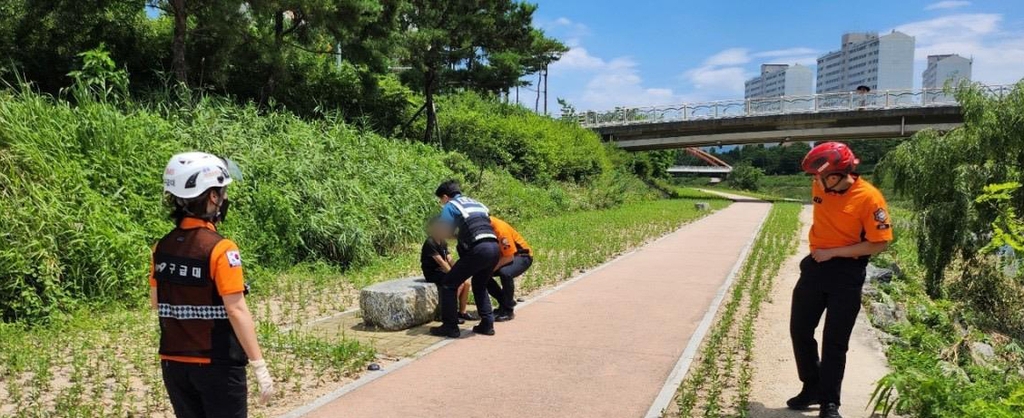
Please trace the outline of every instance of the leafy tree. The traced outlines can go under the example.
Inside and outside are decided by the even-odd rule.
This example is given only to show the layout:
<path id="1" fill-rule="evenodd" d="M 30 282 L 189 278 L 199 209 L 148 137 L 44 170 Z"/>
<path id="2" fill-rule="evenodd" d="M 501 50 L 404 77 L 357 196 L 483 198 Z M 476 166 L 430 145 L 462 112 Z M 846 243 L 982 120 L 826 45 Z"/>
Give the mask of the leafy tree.
<path id="1" fill-rule="evenodd" d="M 734 166 L 732 171 L 729 175 L 728 179 L 734 186 L 743 190 L 755 191 L 759 190 L 761 180 L 765 174 L 763 170 L 746 163 L 741 163 L 741 164 Z"/>
<path id="2" fill-rule="evenodd" d="M 1000 213 L 991 204 L 975 202 L 987 185 L 1013 182 L 1024 183 L 1024 174 L 1020 167 L 1024 166 L 1024 127 L 1020 118 L 1024 111 L 1024 82 L 1020 82 L 1006 95 L 992 95 L 979 85 L 963 87 L 955 93 L 964 113 L 965 125 L 943 135 L 930 131 L 921 132 L 889 153 L 879 166 L 879 173 L 885 181 L 891 181 L 898 195 L 907 198 L 916 215 L 916 222 L 922 236 L 918 241 L 918 256 L 926 270 L 926 285 L 929 296 L 936 298 L 944 296 L 943 282 L 946 270 L 954 260 L 960 259 L 968 266 L 982 262 L 979 255 L 994 233 L 993 225 Z M 1017 213 L 1024 211 L 1024 194 L 1006 195 L 1005 208 L 1011 208 Z M 980 269 L 964 268 L 966 274 Z"/>
<path id="3" fill-rule="evenodd" d="M 43 91 L 54 93 L 70 84 L 67 74 L 77 67 L 77 55 L 105 43 L 113 58 L 133 71 L 155 68 L 155 57 L 144 43 L 151 38 L 147 35 L 146 19 L 143 0 L 115 0 L 93 1 L 65 0 L 0 0 L 0 56 L 4 60 L 3 65 L 13 63 L 19 73 Z"/>
<path id="4" fill-rule="evenodd" d="M 542 51 L 548 51 L 547 57 L 553 60 L 558 56 L 550 51 L 557 42 L 549 42 L 532 27 L 532 17 L 537 5 L 509 0 L 482 1 L 478 0 L 409 0 L 400 14 L 401 27 L 405 32 L 405 60 L 412 68 L 405 77 L 411 83 L 420 85 L 425 99 L 424 108 L 427 118 L 424 140 L 430 143 L 437 126 L 435 93 L 451 88 L 461 88 L 487 92 L 508 91 L 528 69 L 528 64 L 541 65 L 546 61 L 537 55 Z"/>

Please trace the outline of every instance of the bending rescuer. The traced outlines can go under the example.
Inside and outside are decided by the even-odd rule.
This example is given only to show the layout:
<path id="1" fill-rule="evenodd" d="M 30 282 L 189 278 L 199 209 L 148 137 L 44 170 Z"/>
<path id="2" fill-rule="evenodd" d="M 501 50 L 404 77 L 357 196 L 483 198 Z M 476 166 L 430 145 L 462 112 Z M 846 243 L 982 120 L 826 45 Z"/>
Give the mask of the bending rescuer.
<path id="1" fill-rule="evenodd" d="M 886 201 L 879 191 L 855 172 L 859 161 L 845 143 L 827 142 L 816 146 L 805 157 L 801 166 L 805 172 L 814 176 L 813 189 L 813 222 L 809 237 L 811 254 L 800 263 L 800 277 L 793 291 L 790 331 L 799 377 L 803 384 L 802 391 L 786 403 L 790 409 L 801 410 L 815 404 L 821 405 L 820 417 L 839 418 L 840 395 L 850 337 L 861 305 L 861 294 L 869 258 L 885 250 L 893 237 Z M 813 334 L 824 312 L 825 317 L 821 355 Z"/>

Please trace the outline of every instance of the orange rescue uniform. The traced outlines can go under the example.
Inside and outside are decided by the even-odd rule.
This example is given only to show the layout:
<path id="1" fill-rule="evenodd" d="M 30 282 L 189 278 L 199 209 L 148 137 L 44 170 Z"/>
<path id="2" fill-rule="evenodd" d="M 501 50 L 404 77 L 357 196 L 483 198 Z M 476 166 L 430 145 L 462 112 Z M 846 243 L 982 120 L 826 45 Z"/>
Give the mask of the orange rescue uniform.
<path id="1" fill-rule="evenodd" d="M 829 249 L 849 246 L 865 241 L 879 243 L 892 241 L 893 235 L 886 202 L 880 191 L 873 185 L 858 176 L 850 188 L 841 194 L 826 192 L 820 181 L 813 181 L 812 195 L 814 204 L 813 223 L 809 235 L 810 249 Z"/>
<path id="2" fill-rule="evenodd" d="M 239 250 L 236 244 L 229 239 L 221 239 L 214 248 L 210 255 L 210 272 L 219 295 L 223 296 L 243 292 L 245 288 L 243 273 L 238 256 Z M 216 232 L 214 224 L 200 219 L 188 217 L 183 219 L 179 228 L 186 230 L 201 228 L 205 228 Z M 211 362 L 210 358 L 160 355 L 160 359 L 188 363 L 207 364 Z M 149 283 L 151 288 L 157 287 L 157 282 L 155 276 L 155 267 L 152 262 Z"/>
<path id="3" fill-rule="evenodd" d="M 500 255 L 503 258 L 511 257 L 517 254 L 527 255 L 532 257 L 532 250 L 524 238 L 510 225 L 506 222 L 491 215 L 491 223 L 497 237 L 499 243 Z"/>

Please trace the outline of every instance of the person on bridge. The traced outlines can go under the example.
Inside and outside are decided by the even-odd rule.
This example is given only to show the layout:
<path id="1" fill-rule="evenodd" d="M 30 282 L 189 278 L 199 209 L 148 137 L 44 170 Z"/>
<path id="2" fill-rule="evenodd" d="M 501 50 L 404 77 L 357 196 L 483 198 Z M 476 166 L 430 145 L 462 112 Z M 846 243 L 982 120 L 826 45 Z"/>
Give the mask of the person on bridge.
<path id="1" fill-rule="evenodd" d="M 471 285 L 481 322 L 473 328 L 473 332 L 486 335 L 494 335 L 494 317 L 489 296 L 487 292 L 487 282 L 492 280 L 493 269 L 499 259 L 499 248 L 496 234 L 490 222 L 489 211 L 485 205 L 462 195 L 461 188 L 457 181 L 450 180 L 442 183 L 434 192 L 442 206 L 440 220 L 446 224 L 450 230 L 457 230 L 457 249 L 459 257 L 452 269 L 442 278 L 439 295 L 442 318 L 442 326 L 430 328 L 430 334 L 452 338 L 459 338 L 457 299 L 456 294 L 458 287 L 468 279 L 471 279 Z"/>
<path id="2" fill-rule="evenodd" d="M 273 394 L 273 383 L 256 337 L 254 323 L 244 297 L 248 290 L 243 278 L 241 256 L 235 243 L 219 234 L 215 225 L 225 219 L 228 209 L 227 186 L 242 175 L 232 162 L 210 154 L 191 152 L 174 155 L 164 170 L 164 192 L 176 226 L 153 247 L 150 283 L 151 308 L 158 312 L 160 331 L 159 350 L 164 383 L 175 415 L 180 418 L 203 417 L 247 417 L 247 395 L 246 364 L 252 366 L 259 386 L 261 401 L 267 402 Z"/>
<path id="3" fill-rule="evenodd" d="M 490 295 L 498 301 L 499 305 L 496 315 L 495 321 L 504 322 L 514 319 L 514 308 L 516 304 L 514 279 L 525 273 L 531 266 L 533 262 L 532 250 L 524 238 L 508 223 L 491 215 L 491 224 L 497 236 L 500 249 L 500 259 L 494 268 L 495 274 L 501 281 L 500 287 L 495 280 L 489 280 L 487 289 Z"/>
<path id="4" fill-rule="evenodd" d="M 812 188 L 813 208 L 813 222 L 809 236 L 811 254 L 802 260 L 800 277 L 793 291 L 790 331 L 799 378 L 803 384 L 802 392 L 787 401 L 788 408 L 802 410 L 814 404 L 821 404 L 820 417 L 839 418 L 840 394 L 850 337 L 861 306 L 861 294 L 869 258 L 885 250 L 893 236 L 886 202 L 879 190 L 858 175 L 855 171 L 859 161 L 847 145 L 835 142 L 826 142 L 814 147 L 803 160 L 801 169 L 815 177 Z M 814 332 L 824 312 L 825 318 L 820 360 Z"/>

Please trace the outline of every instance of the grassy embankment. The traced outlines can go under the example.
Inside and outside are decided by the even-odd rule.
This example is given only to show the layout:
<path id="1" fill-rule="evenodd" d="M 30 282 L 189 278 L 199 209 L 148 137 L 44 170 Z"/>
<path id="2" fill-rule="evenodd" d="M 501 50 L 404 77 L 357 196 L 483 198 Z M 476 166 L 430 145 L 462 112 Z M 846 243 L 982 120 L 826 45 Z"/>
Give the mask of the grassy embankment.
<path id="1" fill-rule="evenodd" d="M 799 241 L 797 234 L 800 228 L 799 215 L 802 205 L 794 203 L 775 203 L 730 291 L 727 301 L 720 308 L 715 322 L 702 344 L 700 351 L 676 396 L 676 406 L 668 411 L 671 416 L 687 417 L 745 416 L 750 393 L 755 325 L 763 302 L 770 293 L 778 272 L 785 260 L 793 254 Z"/>
<path id="2" fill-rule="evenodd" d="M 197 148 L 230 156 L 243 166 L 246 178 L 231 187 L 232 211 L 222 231 L 241 245 L 253 291 L 249 298 L 272 371 L 280 386 L 279 403 L 291 394 L 331 384 L 359 372 L 374 355 L 372 348 L 351 340 L 325 340 L 301 331 L 280 331 L 288 326 L 352 307 L 356 288 L 414 272 L 423 220 L 438 208 L 431 192 L 439 181 L 453 176 L 463 180 L 468 193 L 488 203 L 496 214 L 514 222 L 538 249 L 538 264 L 524 281 L 524 292 L 561 280 L 699 216 L 690 200 L 650 201 L 654 194 L 642 182 L 612 165 L 595 137 L 584 135 L 579 128 L 535 116 L 516 115 L 519 121 L 551 131 L 519 144 L 526 153 L 509 157 L 522 171 L 519 178 L 501 168 L 507 161 L 476 160 L 429 146 L 385 138 L 328 120 L 306 121 L 285 113 L 266 112 L 205 97 L 177 107 L 79 100 L 77 105 L 30 93 L 0 92 L 0 231 L 7 245 L 0 249 L 0 298 L 4 322 L 0 323 L 0 416 L 153 416 L 169 411 L 155 359 L 156 321 L 145 307 L 149 246 L 171 227 L 160 204 L 160 172 L 170 154 Z M 475 126 L 472 135 L 514 134 L 496 116 Z M 566 129 L 588 152 L 566 154 L 551 146 Z M 543 162 L 541 170 L 527 170 L 526 160 Z"/>

